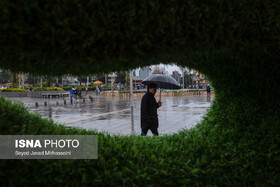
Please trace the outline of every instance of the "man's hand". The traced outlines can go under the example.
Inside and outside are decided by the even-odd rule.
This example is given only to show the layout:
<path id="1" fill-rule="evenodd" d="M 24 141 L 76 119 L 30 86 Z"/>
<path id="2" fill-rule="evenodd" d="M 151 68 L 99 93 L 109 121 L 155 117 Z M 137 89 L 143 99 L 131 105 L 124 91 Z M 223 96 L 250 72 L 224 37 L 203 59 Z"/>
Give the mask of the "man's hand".
<path id="1" fill-rule="evenodd" d="M 160 101 L 158 101 L 158 106 L 161 107 L 162 106 L 162 102 Z"/>

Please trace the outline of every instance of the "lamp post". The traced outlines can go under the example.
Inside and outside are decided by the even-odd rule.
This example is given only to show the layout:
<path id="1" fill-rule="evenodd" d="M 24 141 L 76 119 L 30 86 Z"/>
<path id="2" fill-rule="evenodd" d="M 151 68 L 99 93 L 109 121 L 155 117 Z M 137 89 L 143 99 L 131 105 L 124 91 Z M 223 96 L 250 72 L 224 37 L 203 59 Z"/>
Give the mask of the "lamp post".
<path id="1" fill-rule="evenodd" d="M 20 79 L 21 75 L 20 74 L 18 75 L 19 81 L 19 89 L 20 87 L 21 77 Z"/>
<path id="2" fill-rule="evenodd" d="M 24 75 L 22 75 L 23 85 L 23 90 L 24 88 Z"/>
<path id="3" fill-rule="evenodd" d="M 136 133 L 134 131 L 134 118 L 133 103 L 133 83 L 132 76 L 133 78 L 133 73 L 134 72 L 130 71 L 130 97 L 131 113 L 131 130 L 132 134 Z"/>
<path id="4" fill-rule="evenodd" d="M 183 71 L 183 89 L 185 89 L 184 81 L 185 77 L 185 71 Z"/>

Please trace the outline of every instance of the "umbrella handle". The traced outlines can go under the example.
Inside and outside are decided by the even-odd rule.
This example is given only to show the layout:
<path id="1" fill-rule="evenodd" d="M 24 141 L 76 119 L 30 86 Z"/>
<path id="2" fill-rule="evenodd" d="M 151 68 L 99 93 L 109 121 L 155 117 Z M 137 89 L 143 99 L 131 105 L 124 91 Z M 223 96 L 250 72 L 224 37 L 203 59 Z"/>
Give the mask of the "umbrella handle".
<path id="1" fill-rule="evenodd" d="M 161 101 L 161 92 L 162 90 L 160 88 L 160 97 L 159 101 Z"/>

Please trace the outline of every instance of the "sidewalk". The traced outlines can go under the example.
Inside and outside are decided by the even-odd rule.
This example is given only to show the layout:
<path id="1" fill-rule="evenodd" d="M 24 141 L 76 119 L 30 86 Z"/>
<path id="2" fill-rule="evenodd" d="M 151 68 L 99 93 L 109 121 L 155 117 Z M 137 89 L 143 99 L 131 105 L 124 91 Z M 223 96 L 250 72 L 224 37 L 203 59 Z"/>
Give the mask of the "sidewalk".
<path id="1" fill-rule="evenodd" d="M 132 134 L 131 117 L 130 102 L 130 98 L 125 96 L 100 95 L 96 96 L 94 92 L 86 96 L 86 100 L 84 104 L 81 100 L 77 103 L 70 104 L 70 100 L 67 100 L 67 105 L 64 105 L 62 99 L 50 99 L 28 98 L 11 98 L 11 99 L 20 101 L 26 107 L 32 111 L 40 114 L 41 116 L 63 124 L 69 127 L 77 127 L 89 130 L 96 130 L 100 132 L 104 131 L 113 134 L 118 134 L 127 135 Z M 159 128 L 159 134 L 166 134 L 175 133 L 184 128 L 188 129 L 196 125 L 201 120 L 203 116 L 210 107 L 213 96 L 212 94 L 209 98 L 207 95 L 188 95 L 184 96 L 162 96 L 162 107 L 158 108 Z M 140 121 L 140 111 L 141 99 L 143 94 L 138 94 L 140 95 L 134 98 L 134 134 L 141 134 Z M 34 102 L 39 102 L 39 107 L 35 107 Z M 89 96 L 93 97 L 92 102 L 88 98 Z M 48 102 L 47 106 L 42 105 L 44 102 Z M 150 130 L 147 135 L 151 134 Z M 156 95 L 156 99 L 158 99 L 158 95 Z"/>

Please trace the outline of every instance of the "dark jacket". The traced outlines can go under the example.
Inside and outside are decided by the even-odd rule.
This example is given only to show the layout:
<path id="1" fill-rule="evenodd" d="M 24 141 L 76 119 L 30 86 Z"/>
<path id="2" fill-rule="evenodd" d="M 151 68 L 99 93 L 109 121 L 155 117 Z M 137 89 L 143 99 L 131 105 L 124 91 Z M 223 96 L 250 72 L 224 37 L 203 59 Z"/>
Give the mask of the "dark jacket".
<path id="1" fill-rule="evenodd" d="M 149 92 L 148 92 L 142 97 L 141 106 L 141 128 L 158 128 L 158 121 L 157 108 L 159 108 L 158 103 L 157 103 L 153 94 Z"/>

